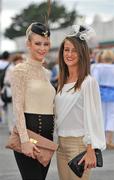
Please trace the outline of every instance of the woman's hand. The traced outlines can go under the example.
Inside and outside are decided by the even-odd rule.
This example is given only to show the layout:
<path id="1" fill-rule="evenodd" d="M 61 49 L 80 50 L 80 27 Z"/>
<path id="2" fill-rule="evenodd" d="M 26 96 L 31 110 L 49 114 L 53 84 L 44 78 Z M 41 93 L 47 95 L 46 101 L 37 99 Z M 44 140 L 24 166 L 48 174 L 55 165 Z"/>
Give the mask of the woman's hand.
<path id="1" fill-rule="evenodd" d="M 31 158 L 35 159 L 34 150 L 38 152 L 39 154 L 40 152 L 40 151 L 36 146 L 36 145 L 30 142 L 25 142 L 27 143 L 22 143 L 21 145 L 22 153 L 26 155 L 26 156 L 33 157 Z"/>
<path id="2" fill-rule="evenodd" d="M 82 164 L 80 163 L 84 162 L 84 170 L 86 171 L 88 169 L 95 168 L 96 166 L 96 158 L 95 151 L 96 150 L 92 149 L 91 145 L 88 145 L 86 154 L 85 154 L 78 164 Z"/>

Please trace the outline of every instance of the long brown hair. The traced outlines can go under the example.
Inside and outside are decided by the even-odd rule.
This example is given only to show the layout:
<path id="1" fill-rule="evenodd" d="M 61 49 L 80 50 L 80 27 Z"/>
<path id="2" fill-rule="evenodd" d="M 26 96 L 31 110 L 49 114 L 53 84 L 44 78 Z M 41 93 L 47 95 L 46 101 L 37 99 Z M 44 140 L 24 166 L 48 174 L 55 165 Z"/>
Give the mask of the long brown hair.
<path id="1" fill-rule="evenodd" d="M 87 75 L 90 74 L 90 65 L 89 50 L 88 46 L 85 40 L 78 39 L 80 38 L 78 37 L 75 36 L 71 37 L 66 37 L 62 43 L 59 50 L 59 68 L 60 72 L 59 77 L 59 85 L 58 92 L 61 92 L 63 87 L 66 82 L 68 77 L 69 77 L 69 73 L 68 68 L 64 61 L 63 54 L 64 48 L 64 44 L 66 40 L 70 41 L 73 45 L 75 47 L 76 51 L 78 54 L 79 61 L 78 62 L 78 79 L 75 84 L 73 88 L 74 88 L 74 92 L 75 91 L 78 89 L 80 89 L 82 83 Z"/>

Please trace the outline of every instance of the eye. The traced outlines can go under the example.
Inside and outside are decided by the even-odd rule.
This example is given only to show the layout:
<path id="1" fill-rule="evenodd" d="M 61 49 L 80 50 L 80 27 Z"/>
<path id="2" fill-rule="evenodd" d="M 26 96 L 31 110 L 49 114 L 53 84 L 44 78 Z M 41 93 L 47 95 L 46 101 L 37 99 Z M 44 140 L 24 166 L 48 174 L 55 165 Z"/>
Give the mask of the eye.
<path id="1" fill-rule="evenodd" d="M 67 48 L 64 49 L 65 52 L 68 52 L 71 51 Z"/>
<path id="2" fill-rule="evenodd" d="M 42 43 L 40 42 L 35 42 L 35 45 L 41 46 Z"/>
<path id="3" fill-rule="evenodd" d="M 64 48 L 64 52 L 68 53 L 71 52 L 72 54 L 76 54 L 77 53 L 75 48 L 70 49 L 68 48 Z"/>
<path id="4" fill-rule="evenodd" d="M 76 53 L 77 52 L 76 49 L 72 49 L 72 53 Z"/>
<path id="5" fill-rule="evenodd" d="M 46 43 L 45 41 L 44 46 L 49 46 L 50 45 L 47 41 Z"/>

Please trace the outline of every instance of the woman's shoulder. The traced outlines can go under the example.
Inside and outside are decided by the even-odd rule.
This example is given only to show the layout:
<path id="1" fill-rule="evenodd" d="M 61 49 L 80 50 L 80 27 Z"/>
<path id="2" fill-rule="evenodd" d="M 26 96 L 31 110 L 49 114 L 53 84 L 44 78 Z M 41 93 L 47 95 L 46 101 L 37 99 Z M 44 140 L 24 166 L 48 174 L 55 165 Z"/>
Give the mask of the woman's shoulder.
<path id="1" fill-rule="evenodd" d="M 23 73 L 27 72 L 27 66 L 26 62 L 22 62 L 24 63 L 20 63 L 16 65 L 15 66 L 12 71 L 14 73 L 18 72 L 16 73 L 20 72 Z"/>
<path id="2" fill-rule="evenodd" d="M 96 81 L 95 79 L 96 78 L 90 75 L 88 75 L 85 79 L 85 81 L 89 82 Z"/>
<path id="3" fill-rule="evenodd" d="M 86 77 L 83 82 L 82 85 L 83 87 L 87 87 L 85 86 L 96 84 L 97 82 L 95 78 L 96 77 L 94 77 L 90 75 L 86 76 Z"/>
<path id="4" fill-rule="evenodd" d="M 26 62 L 22 62 L 24 63 L 20 63 L 16 65 L 15 66 L 11 71 L 10 74 L 12 80 L 12 78 L 15 79 L 19 78 L 20 79 L 21 78 L 22 79 L 26 77 L 27 71 L 27 67 Z"/>

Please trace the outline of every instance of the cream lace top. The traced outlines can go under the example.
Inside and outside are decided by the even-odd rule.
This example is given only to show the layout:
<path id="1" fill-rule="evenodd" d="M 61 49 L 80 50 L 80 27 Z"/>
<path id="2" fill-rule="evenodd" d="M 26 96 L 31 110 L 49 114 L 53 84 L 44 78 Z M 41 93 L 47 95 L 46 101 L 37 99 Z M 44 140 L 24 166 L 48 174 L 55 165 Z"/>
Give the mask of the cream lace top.
<path id="1" fill-rule="evenodd" d="M 16 65 L 16 67 L 12 70 L 11 77 L 11 85 L 13 101 L 13 105 L 14 113 L 16 120 L 16 125 L 20 136 L 21 142 L 22 143 L 29 141 L 29 138 L 27 133 L 25 121 L 24 112 L 30 113 L 41 114 L 53 114 L 54 99 L 55 95 L 55 90 L 52 86 L 48 78 L 47 71 L 42 65 L 41 62 L 39 62 L 35 60 L 27 60 L 26 62 Z"/>

